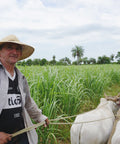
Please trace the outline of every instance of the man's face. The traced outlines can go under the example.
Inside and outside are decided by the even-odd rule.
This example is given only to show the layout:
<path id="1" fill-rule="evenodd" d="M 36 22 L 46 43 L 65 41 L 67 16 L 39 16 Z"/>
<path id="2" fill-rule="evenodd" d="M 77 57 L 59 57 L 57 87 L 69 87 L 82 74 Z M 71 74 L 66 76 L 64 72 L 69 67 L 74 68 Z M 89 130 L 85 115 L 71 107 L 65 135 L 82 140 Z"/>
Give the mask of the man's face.
<path id="1" fill-rule="evenodd" d="M 0 58 L 1 62 L 3 62 L 7 64 L 15 64 L 20 58 L 22 54 L 22 49 L 20 45 L 16 44 L 9 43 L 5 43 L 0 51 Z"/>

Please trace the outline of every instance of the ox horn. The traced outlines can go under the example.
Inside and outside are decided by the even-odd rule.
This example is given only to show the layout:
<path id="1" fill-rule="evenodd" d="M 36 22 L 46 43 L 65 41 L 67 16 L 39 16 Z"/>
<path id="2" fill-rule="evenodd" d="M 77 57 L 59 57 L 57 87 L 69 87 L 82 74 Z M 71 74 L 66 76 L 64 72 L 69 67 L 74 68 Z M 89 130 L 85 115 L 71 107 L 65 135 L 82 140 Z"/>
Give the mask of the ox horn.
<path id="1" fill-rule="evenodd" d="M 104 93 L 105 98 L 108 100 L 110 100 L 116 102 L 118 99 L 120 95 L 120 92 L 117 96 L 113 97 L 108 96 Z"/>

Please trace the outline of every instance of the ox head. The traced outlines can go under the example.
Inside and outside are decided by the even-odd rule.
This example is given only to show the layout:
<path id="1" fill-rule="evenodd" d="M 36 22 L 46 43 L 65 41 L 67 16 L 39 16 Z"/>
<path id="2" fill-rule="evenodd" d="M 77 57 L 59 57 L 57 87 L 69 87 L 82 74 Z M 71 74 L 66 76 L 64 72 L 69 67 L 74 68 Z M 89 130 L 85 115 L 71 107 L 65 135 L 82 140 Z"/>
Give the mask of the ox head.
<path id="1" fill-rule="evenodd" d="M 107 96 L 105 93 L 104 95 L 107 101 L 109 101 L 109 105 L 113 113 L 116 114 L 120 107 L 120 93 L 117 94 L 119 95 L 113 96 Z"/>
<path id="2" fill-rule="evenodd" d="M 119 106 L 120 106 L 120 93 L 117 94 L 119 95 L 113 96 L 108 96 L 104 93 L 105 98 L 109 101 L 113 101 L 114 102 Z"/>

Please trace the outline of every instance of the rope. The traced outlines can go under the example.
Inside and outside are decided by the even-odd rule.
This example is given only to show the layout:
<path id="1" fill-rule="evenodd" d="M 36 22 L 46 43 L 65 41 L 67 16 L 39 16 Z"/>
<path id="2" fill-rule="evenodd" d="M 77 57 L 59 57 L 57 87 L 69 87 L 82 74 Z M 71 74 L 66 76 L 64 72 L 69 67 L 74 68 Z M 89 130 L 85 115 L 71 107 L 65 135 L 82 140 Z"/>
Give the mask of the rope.
<path id="1" fill-rule="evenodd" d="M 115 116 L 113 115 L 109 117 L 96 120 L 87 121 L 75 122 L 77 123 L 72 122 L 62 123 L 64 122 L 56 123 L 51 123 L 51 122 L 59 120 L 64 119 L 70 118 L 78 116 L 79 115 L 72 115 L 74 116 L 70 116 L 59 118 L 49 120 L 50 124 L 53 125 L 69 125 L 76 124 L 87 123 L 96 122 L 94 121 L 99 121 L 112 118 Z M 21 134 L 29 131 L 36 128 L 41 126 L 41 125 L 45 124 L 45 121 L 35 124 L 33 124 L 33 126 L 28 127 L 21 130 L 12 134 L 12 137 L 14 137 Z M 107 104 L 109 103 L 107 101 L 106 103 L 96 108 L 97 109 L 98 109 L 106 105 Z"/>
<path id="2" fill-rule="evenodd" d="M 51 119 L 50 121 L 54 121 L 57 120 L 70 118 L 78 116 L 80 114 L 76 114 L 76 115 L 64 117 L 62 118 Z M 95 109 L 101 109 L 99 108 L 103 107 L 109 103 L 107 102 L 105 103 L 102 105 L 101 105 Z M 85 113 L 86 113 L 86 112 L 85 111 Z"/>
<path id="3" fill-rule="evenodd" d="M 33 126 L 28 127 L 21 130 L 12 134 L 12 137 L 14 137 L 29 131 L 38 127 L 46 123 L 45 122 L 45 121 L 38 123 L 33 125 Z"/>
<path id="4" fill-rule="evenodd" d="M 89 123 L 97 121 L 99 121 L 112 118 L 115 117 L 113 115 L 109 117 L 104 118 L 96 120 L 87 121 L 75 122 L 77 123 L 72 122 L 62 123 L 64 122 L 56 123 L 52 123 L 50 122 L 54 121 L 67 118 L 74 117 L 75 115 L 74 116 L 70 116 L 62 118 L 53 119 L 49 120 L 50 124 L 53 125 L 67 125 L 76 124 L 85 123 Z M 33 126 L 28 127 L 21 130 L 12 134 L 12 137 L 14 137 L 29 131 L 33 129 L 37 128 L 43 125 L 44 123 L 45 125 L 45 121 L 38 123 L 33 125 Z"/>

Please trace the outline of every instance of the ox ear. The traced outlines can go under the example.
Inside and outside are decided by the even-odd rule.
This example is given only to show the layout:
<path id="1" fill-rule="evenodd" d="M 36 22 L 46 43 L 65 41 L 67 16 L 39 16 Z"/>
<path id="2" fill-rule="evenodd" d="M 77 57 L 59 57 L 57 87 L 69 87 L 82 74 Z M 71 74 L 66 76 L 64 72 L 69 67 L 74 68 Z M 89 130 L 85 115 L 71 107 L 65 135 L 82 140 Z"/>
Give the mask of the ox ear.
<path id="1" fill-rule="evenodd" d="M 110 96 L 107 96 L 105 92 L 104 95 L 104 96 L 106 100 L 110 100 Z"/>
<path id="2" fill-rule="evenodd" d="M 108 97 L 105 92 L 104 95 L 105 98 Z"/>
<path id="3" fill-rule="evenodd" d="M 120 93 L 117 93 L 119 94 L 115 97 L 120 97 Z"/>
<path id="4" fill-rule="evenodd" d="M 105 98 L 100 98 L 100 103 L 103 103 L 107 101 L 107 99 Z"/>
<path id="5" fill-rule="evenodd" d="M 110 95 L 109 97 L 105 92 L 104 94 L 104 98 L 105 96 L 106 100 L 109 100 Z"/>

